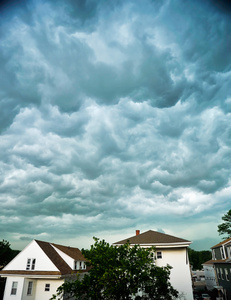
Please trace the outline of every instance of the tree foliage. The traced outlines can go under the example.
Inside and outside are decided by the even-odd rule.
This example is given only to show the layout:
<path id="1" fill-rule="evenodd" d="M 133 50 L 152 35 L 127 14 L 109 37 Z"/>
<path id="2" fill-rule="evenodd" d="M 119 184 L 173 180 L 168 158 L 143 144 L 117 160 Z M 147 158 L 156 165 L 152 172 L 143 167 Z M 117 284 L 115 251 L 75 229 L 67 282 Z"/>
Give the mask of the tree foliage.
<path id="1" fill-rule="evenodd" d="M 131 247 L 128 243 L 119 247 L 115 247 L 104 241 L 94 238 L 95 242 L 89 250 L 81 250 L 88 262 L 89 272 L 81 278 L 79 274 L 74 280 L 66 281 L 63 285 L 58 288 L 57 293 L 52 299 L 61 299 L 64 294 L 64 299 L 71 298 L 85 300 L 85 299 L 98 300 L 122 300 L 134 299 L 133 296 L 137 299 L 170 300 L 178 296 L 178 292 L 172 287 L 169 280 L 171 266 L 162 267 L 157 267 L 154 263 L 154 248 L 144 249 L 137 245 Z"/>
<path id="2" fill-rule="evenodd" d="M 222 220 L 225 222 L 219 225 L 218 226 L 218 231 L 219 235 L 227 234 L 226 235 L 224 238 L 225 239 L 231 237 L 231 208 L 222 218 Z"/>
<path id="3" fill-rule="evenodd" d="M 206 250 L 198 251 L 194 250 L 190 248 L 188 248 L 189 260 L 191 265 L 194 271 L 195 270 L 201 270 L 203 268 L 202 264 L 207 261 L 208 261 L 213 258 L 212 257 L 211 251 Z"/>
<path id="4" fill-rule="evenodd" d="M 10 247 L 10 243 L 8 241 L 4 240 L 0 241 L 0 266 L 4 266 L 12 260 L 19 252 L 18 250 L 12 250 Z"/>

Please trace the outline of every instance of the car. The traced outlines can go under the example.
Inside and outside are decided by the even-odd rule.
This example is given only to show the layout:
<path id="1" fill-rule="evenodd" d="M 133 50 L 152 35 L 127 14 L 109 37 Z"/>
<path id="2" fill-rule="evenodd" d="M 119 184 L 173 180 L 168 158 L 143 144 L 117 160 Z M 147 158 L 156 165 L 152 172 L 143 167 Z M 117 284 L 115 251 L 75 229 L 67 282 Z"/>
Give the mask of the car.
<path id="1" fill-rule="evenodd" d="M 211 297 L 207 294 L 202 294 L 201 297 L 202 300 L 211 300 Z"/>

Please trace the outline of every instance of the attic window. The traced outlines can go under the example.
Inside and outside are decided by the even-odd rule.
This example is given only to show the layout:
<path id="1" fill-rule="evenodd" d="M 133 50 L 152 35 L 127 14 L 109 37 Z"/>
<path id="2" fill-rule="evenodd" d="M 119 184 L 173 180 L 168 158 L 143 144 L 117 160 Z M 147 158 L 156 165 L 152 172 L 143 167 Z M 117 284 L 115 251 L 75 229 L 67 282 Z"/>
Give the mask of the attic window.
<path id="1" fill-rule="evenodd" d="M 86 265 L 85 262 L 81 261 L 75 261 L 74 264 L 74 269 L 77 270 L 81 270 L 86 269 Z"/>
<path id="2" fill-rule="evenodd" d="M 26 270 L 34 270 L 35 268 L 36 259 L 34 258 L 29 258 L 28 257 L 27 262 Z"/>

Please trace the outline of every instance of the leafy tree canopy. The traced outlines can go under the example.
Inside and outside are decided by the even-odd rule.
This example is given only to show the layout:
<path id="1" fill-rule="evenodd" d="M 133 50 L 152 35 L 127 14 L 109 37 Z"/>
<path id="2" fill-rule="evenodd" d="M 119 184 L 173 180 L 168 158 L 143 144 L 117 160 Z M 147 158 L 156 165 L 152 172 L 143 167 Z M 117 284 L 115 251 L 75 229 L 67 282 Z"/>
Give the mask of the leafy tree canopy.
<path id="1" fill-rule="evenodd" d="M 89 250 L 81 250 L 88 262 L 89 272 L 80 279 L 80 273 L 74 280 L 66 281 L 63 285 L 58 288 L 57 293 L 52 299 L 61 299 L 64 294 L 66 299 L 71 298 L 85 300 L 85 299 L 98 300 L 124 300 L 133 299 L 132 296 L 136 297 L 135 299 L 166 300 L 171 300 L 178 296 L 178 292 L 172 287 L 169 280 L 171 266 L 162 267 L 158 267 L 153 263 L 154 255 L 154 248 L 149 248 L 145 249 L 137 245 L 131 247 L 128 243 L 119 247 L 115 247 L 104 241 L 94 238 L 95 242 Z"/>
<path id="2" fill-rule="evenodd" d="M 231 237 L 231 208 L 222 218 L 222 220 L 225 222 L 219 225 L 218 226 L 218 231 L 219 235 L 221 235 L 225 234 L 226 236 L 225 235 L 224 239 Z"/>
<path id="3" fill-rule="evenodd" d="M 12 250 L 10 247 L 10 243 L 8 241 L 4 240 L 0 241 L 0 266 L 4 266 L 12 260 L 19 252 L 18 250 Z"/>
<path id="4" fill-rule="evenodd" d="M 194 271 L 195 270 L 201 270 L 203 268 L 202 264 L 207 261 L 213 258 L 212 257 L 211 251 L 205 250 L 201 251 L 197 251 L 190 248 L 188 248 L 189 260 L 191 265 Z"/>

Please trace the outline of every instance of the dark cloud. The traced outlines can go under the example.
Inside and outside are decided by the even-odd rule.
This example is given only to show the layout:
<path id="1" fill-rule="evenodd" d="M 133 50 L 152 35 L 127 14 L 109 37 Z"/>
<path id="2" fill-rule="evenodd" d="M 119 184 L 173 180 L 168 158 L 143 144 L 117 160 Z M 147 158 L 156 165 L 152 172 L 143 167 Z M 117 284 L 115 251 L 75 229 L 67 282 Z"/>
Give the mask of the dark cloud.
<path id="1" fill-rule="evenodd" d="M 164 232 L 190 239 L 198 239 L 198 225 L 201 240 L 207 236 L 216 237 L 216 227 L 225 211 L 229 209 L 230 181 L 230 124 L 231 98 L 229 84 L 231 63 L 230 50 L 230 24 L 227 13 L 215 9 L 212 1 L 199 2 L 151 1 L 60 1 L 56 2 L 28 1 L 21 5 L 4 6 L 1 24 L 0 63 L 1 86 L 0 97 L 0 212 L 1 231 L 9 241 L 25 241 L 31 238 L 68 242 L 76 236 L 84 243 L 88 243 L 93 235 L 105 238 L 116 237 L 114 241 L 130 235 L 136 227 L 142 230 L 161 228 Z"/>

